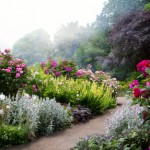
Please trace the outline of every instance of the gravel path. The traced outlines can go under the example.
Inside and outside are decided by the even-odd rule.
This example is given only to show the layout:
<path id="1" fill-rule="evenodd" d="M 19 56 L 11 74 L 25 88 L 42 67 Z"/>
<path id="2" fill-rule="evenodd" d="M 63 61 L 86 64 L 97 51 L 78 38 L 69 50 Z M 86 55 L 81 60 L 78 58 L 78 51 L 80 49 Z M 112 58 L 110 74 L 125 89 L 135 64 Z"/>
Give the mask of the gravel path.
<path id="1" fill-rule="evenodd" d="M 60 131 L 50 136 L 41 137 L 41 138 L 34 141 L 26 145 L 22 145 L 15 147 L 4 149 L 7 150 L 70 150 L 71 146 L 72 147 L 78 142 L 79 138 L 83 138 L 87 136 L 88 135 L 97 134 L 101 134 L 105 133 L 105 120 L 109 117 L 118 109 L 120 109 L 123 104 L 127 103 L 127 100 L 123 97 L 119 97 L 117 98 L 117 102 L 119 105 L 115 108 L 107 110 L 103 115 L 95 117 L 95 118 L 90 120 L 89 122 L 82 124 L 80 124 L 73 126 L 70 128 L 63 131 Z"/>

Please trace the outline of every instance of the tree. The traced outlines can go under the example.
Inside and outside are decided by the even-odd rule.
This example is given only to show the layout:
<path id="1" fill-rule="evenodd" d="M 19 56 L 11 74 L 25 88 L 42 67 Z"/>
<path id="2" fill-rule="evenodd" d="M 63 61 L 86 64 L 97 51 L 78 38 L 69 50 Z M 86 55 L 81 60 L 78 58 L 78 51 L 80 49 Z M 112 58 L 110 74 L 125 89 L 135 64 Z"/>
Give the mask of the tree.
<path id="1" fill-rule="evenodd" d="M 150 11 L 136 11 L 131 13 L 131 12 L 124 15 L 119 18 L 114 26 L 109 38 L 112 45 L 112 49 L 111 56 L 109 57 L 112 61 L 105 65 L 106 69 L 109 64 L 109 63 L 113 64 L 113 68 L 116 68 L 115 73 L 117 69 L 118 73 L 119 71 L 124 72 L 125 77 L 129 72 L 134 71 L 137 63 L 144 59 L 150 59 L 150 24 L 149 26 L 150 20 Z"/>
<path id="2" fill-rule="evenodd" d="M 141 9 L 144 8 L 144 5 L 150 2 L 150 0 L 108 0 L 105 4 L 101 13 L 97 16 L 96 23 L 95 21 L 94 26 L 99 28 L 99 26 L 102 30 L 105 29 L 110 30 L 110 29 L 115 21 L 116 21 L 116 18 L 126 13 L 136 11 Z"/>
<path id="3" fill-rule="evenodd" d="M 49 34 L 44 30 L 43 29 L 39 29 L 37 30 L 25 35 L 25 36 L 16 42 L 13 46 L 12 52 L 13 54 L 14 55 L 19 58 L 25 59 L 28 65 L 31 65 L 35 63 L 47 60 L 48 57 L 51 56 L 52 50 L 52 44 L 50 40 Z"/>
<path id="4" fill-rule="evenodd" d="M 98 68 L 100 69 L 101 64 L 106 56 L 109 54 L 110 50 L 110 45 L 108 41 L 107 37 L 108 36 L 104 35 L 108 33 L 101 33 L 96 30 L 95 29 L 95 33 L 90 37 L 88 41 L 81 44 L 79 48 L 75 53 L 74 57 L 79 66 L 79 67 L 83 67 L 85 68 L 88 64 L 92 64 L 94 70 L 98 69 Z"/>
<path id="5" fill-rule="evenodd" d="M 62 26 L 56 33 L 54 37 L 54 41 L 56 52 L 52 55 L 58 59 L 60 57 L 65 59 L 69 59 L 72 58 L 75 52 L 79 47 L 81 42 L 86 41 L 89 37 L 91 33 L 90 27 L 84 28 L 86 27 L 79 26 L 77 22 L 70 22 L 72 23 L 68 23 L 67 26 Z"/>

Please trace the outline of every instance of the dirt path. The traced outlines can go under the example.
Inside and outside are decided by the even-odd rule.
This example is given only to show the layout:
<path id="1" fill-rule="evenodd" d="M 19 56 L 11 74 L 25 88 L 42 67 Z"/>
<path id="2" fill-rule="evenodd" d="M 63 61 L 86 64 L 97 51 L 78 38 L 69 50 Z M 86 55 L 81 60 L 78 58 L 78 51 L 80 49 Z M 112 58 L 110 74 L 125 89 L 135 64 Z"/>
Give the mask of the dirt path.
<path id="1" fill-rule="evenodd" d="M 121 108 L 121 105 L 122 105 L 128 102 L 125 98 L 121 97 L 119 97 L 117 101 L 118 105 L 119 104 L 116 108 L 108 110 L 102 115 L 95 118 L 86 123 L 73 126 L 70 128 L 60 132 L 54 134 L 50 136 L 43 137 L 35 141 L 34 141 L 27 145 L 22 145 L 8 149 L 6 150 L 70 150 L 71 146 L 72 147 L 78 142 L 79 138 L 83 138 L 87 136 L 88 135 L 97 134 L 101 134 L 105 133 L 105 120 L 113 114 L 116 110 Z"/>

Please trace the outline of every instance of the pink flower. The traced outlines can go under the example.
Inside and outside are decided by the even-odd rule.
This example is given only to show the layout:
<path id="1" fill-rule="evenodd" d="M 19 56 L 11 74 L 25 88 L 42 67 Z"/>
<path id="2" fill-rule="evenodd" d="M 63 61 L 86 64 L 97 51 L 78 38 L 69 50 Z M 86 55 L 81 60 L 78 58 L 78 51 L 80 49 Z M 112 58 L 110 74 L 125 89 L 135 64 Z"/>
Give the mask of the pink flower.
<path id="1" fill-rule="evenodd" d="M 23 74 L 23 71 L 19 71 L 20 74 Z"/>
<path id="2" fill-rule="evenodd" d="M 130 89 L 132 89 L 134 87 L 133 84 L 129 84 Z"/>
<path id="3" fill-rule="evenodd" d="M 9 65 L 13 65 L 13 61 L 9 61 L 8 63 Z"/>
<path id="4" fill-rule="evenodd" d="M 35 84 L 33 84 L 34 93 L 35 92 L 37 92 L 37 89 Z"/>
<path id="5" fill-rule="evenodd" d="M 134 88 L 134 97 L 138 98 L 141 97 L 142 93 L 142 91 L 138 88 Z"/>
<path id="6" fill-rule="evenodd" d="M 4 51 L 5 53 L 9 53 L 11 51 L 9 49 L 5 49 Z"/>
<path id="7" fill-rule="evenodd" d="M 5 69 L 6 72 L 9 73 L 12 71 L 9 69 Z"/>
<path id="8" fill-rule="evenodd" d="M 146 82 L 146 86 L 150 86 L 150 82 Z"/>
<path id="9" fill-rule="evenodd" d="M 129 86 L 131 89 L 135 86 L 139 86 L 138 80 L 134 80 L 130 85 L 129 83 Z"/>
<path id="10" fill-rule="evenodd" d="M 16 76 L 16 78 L 20 77 L 20 73 L 17 73 Z"/>
<path id="11" fill-rule="evenodd" d="M 20 64 L 18 64 L 17 63 L 16 68 L 20 68 Z"/>
<path id="12" fill-rule="evenodd" d="M 22 68 L 16 68 L 16 71 L 22 71 Z"/>
<path id="13" fill-rule="evenodd" d="M 57 66 L 57 63 L 54 59 L 51 63 L 52 66 L 55 67 Z"/>
<path id="14" fill-rule="evenodd" d="M 12 68 L 10 67 L 7 68 L 10 70 L 12 70 Z"/>
<path id="15" fill-rule="evenodd" d="M 56 72 L 55 75 L 57 77 L 61 75 L 61 73 L 60 72 Z"/>
<path id="16" fill-rule="evenodd" d="M 82 76 L 82 73 L 79 69 L 75 75 L 78 76 Z"/>
<path id="17" fill-rule="evenodd" d="M 26 67 L 26 64 L 22 64 L 21 67 L 24 68 Z"/>

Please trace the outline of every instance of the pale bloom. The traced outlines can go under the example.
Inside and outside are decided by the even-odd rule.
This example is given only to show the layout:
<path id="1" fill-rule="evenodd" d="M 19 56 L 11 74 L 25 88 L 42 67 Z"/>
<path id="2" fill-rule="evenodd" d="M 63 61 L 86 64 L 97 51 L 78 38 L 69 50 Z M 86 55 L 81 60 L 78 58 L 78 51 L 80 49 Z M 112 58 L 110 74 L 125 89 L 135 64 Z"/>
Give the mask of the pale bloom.
<path id="1" fill-rule="evenodd" d="M 0 96 L 0 100 L 4 100 L 5 98 L 5 97 L 2 93 Z"/>
<path id="2" fill-rule="evenodd" d="M 5 107 L 8 109 L 10 109 L 10 106 L 8 105 Z"/>
<path id="3" fill-rule="evenodd" d="M 0 115 L 3 115 L 4 113 L 3 109 L 0 109 Z"/>

